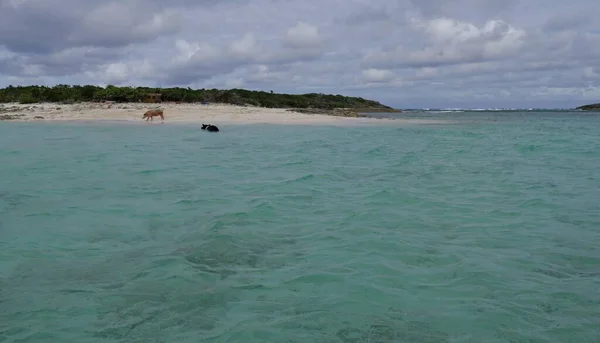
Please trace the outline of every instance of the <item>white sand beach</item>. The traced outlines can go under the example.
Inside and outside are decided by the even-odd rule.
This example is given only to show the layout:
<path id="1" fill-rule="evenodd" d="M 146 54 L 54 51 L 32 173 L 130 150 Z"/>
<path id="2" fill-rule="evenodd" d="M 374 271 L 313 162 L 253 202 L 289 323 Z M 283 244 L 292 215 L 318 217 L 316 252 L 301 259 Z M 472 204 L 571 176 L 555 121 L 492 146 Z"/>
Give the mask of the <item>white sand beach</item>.
<path id="1" fill-rule="evenodd" d="M 255 124 L 259 123 L 276 124 L 287 124 L 314 125 L 325 124 L 342 125 L 365 124 L 442 124 L 450 121 L 418 119 L 397 119 L 393 120 L 385 119 L 343 117 L 317 114 L 304 114 L 289 111 L 285 109 L 238 106 L 225 104 L 173 103 L 97 103 L 58 104 L 54 103 L 24 104 L 11 103 L 5 104 L 0 104 L 0 115 L 15 115 L 20 117 L 12 120 L 23 121 L 31 120 L 48 121 L 121 121 L 146 123 L 142 116 L 145 111 L 154 108 L 160 108 L 164 110 L 165 123 L 208 123 L 216 125 L 225 124 Z M 161 124 L 160 117 L 154 117 L 152 124 Z"/>

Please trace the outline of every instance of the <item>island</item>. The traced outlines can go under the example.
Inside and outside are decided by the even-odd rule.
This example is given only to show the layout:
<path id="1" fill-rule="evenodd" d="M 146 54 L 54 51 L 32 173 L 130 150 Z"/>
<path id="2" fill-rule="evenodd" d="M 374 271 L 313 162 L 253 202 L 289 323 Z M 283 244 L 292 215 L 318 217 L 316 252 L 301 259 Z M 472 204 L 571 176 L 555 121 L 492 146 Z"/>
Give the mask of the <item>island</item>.
<path id="1" fill-rule="evenodd" d="M 62 84 L 51 87 L 34 85 L 26 86 L 9 86 L 0 90 L 0 103 L 17 103 L 22 104 L 55 103 L 64 105 L 89 102 L 96 103 L 177 103 L 229 104 L 230 105 L 285 109 L 292 112 L 350 117 L 369 117 L 364 113 L 375 112 L 402 112 L 373 100 L 356 97 L 318 93 L 298 94 L 289 94 L 241 89 L 197 89 L 176 87 L 170 88 L 133 87 L 126 86 L 122 87 L 111 85 L 104 87 L 92 85 L 66 85 Z"/>
<path id="2" fill-rule="evenodd" d="M 576 110 L 591 111 L 600 111 L 600 103 L 596 103 L 594 104 L 590 104 L 577 107 L 576 106 Z"/>

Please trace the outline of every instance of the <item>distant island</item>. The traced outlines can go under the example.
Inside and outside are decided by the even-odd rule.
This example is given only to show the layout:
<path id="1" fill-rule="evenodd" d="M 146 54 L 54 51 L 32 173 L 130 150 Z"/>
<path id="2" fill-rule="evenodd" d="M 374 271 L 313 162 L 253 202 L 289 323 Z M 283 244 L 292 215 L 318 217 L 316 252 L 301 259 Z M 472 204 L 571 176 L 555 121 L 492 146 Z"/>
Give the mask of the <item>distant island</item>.
<path id="1" fill-rule="evenodd" d="M 32 86 L 9 86 L 0 90 L 0 103 L 11 103 L 30 104 L 48 102 L 52 103 L 71 104 L 83 102 L 147 103 L 170 102 L 195 103 L 224 103 L 233 105 L 272 108 L 284 108 L 295 112 L 336 115 L 354 117 L 364 116 L 359 113 L 372 112 L 402 112 L 375 101 L 362 98 L 318 93 L 300 94 L 288 94 L 240 89 L 221 90 L 217 89 L 203 89 L 181 88 L 119 87 L 111 85 L 104 87 L 89 85 L 57 85 L 52 87 L 31 85 Z"/>
<path id="2" fill-rule="evenodd" d="M 577 110 L 592 111 L 600 111 L 600 103 L 596 103 L 594 104 L 590 104 L 577 107 L 576 108 Z"/>

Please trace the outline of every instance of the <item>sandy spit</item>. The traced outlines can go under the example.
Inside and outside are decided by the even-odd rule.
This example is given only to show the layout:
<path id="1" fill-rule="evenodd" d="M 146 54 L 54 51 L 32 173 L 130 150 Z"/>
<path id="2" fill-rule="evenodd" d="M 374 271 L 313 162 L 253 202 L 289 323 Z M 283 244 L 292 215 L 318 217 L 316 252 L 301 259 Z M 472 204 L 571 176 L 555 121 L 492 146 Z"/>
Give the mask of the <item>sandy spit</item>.
<path id="1" fill-rule="evenodd" d="M 0 115 L 20 115 L 16 121 L 33 120 L 56 121 L 120 121 L 146 123 L 141 117 L 146 110 L 154 108 L 160 108 L 164 110 L 165 124 L 172 123 L 204 123 L 217 125 L 232 124 L 288 124 L 311 125 L 362 125 L 366 124 L 379 125 L 420 124 L 442 124 L 450 121 L 418 119 L 395 119 L 353 118 L 291 112 L 283 109 L 238 106 L 226 104 L 170 103 L 151 104 L 143 103 L 93 103 L 61 104 L 50 103 L 26 104 L 9 103 L 0 105 Z M 161 124 L 160 117 L 154 117 L 152 124 Z"/>

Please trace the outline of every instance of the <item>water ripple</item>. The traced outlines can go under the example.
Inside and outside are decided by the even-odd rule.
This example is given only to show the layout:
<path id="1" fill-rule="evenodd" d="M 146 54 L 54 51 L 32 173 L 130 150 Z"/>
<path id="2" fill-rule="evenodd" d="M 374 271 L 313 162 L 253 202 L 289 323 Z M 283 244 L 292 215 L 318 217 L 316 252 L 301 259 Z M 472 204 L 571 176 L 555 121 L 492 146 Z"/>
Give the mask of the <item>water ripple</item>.
<path id="1" fill-rule="evenodd" d="M 529 116 L 506 117 L 493 113 L 494 125 L 479 120 L 457 125 L 422 127 L 291 127 L 239 125 L 224 128 L 223 135 L 199 135 L 197 128 L 160 126 L 55 125 L 51 131 L 37 122 L 0 127 L 0 253 L 0 341 L 256 342 L 595 342 L 600 321 L 600 268 L 600 206 L 597 200 L 600 160 L 599 118 L 548 117 L 531 120 Z"/>

